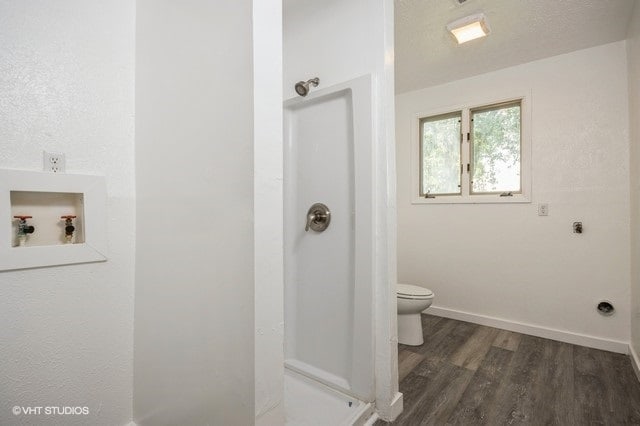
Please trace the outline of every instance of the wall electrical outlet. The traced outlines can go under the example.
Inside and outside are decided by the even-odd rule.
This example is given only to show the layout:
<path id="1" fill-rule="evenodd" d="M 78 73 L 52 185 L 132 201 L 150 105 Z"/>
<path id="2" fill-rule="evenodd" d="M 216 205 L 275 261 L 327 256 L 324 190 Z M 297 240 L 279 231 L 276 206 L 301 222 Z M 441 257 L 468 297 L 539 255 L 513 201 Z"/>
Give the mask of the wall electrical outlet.
<path id="1" fill-rule="evenodd" d="M 66 168 L 65 159 L 65 153 L 52 153 L 44 151 L 43 154 L 43 171 L 47 172 L 58 173 L 64 173 Z"/>
<path id="2" fill-rule="evenodd" d="M 548 216 L 549 214 L 549 207 L 548 203 L 539 203 L 538 206 L 538 215 L 541 216 Z"/>

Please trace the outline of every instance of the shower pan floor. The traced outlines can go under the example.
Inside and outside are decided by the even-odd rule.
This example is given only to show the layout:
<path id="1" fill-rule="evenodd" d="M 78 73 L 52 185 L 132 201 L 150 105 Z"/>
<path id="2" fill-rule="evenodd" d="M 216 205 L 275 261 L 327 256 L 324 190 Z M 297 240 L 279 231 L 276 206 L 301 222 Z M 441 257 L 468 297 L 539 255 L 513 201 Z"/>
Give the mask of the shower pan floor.
<path id="1" fill-rule="evenodd" d="M 373 406 L 369 403 L 365 403 L 328 387 L 291 370 L 285 369 L 284 385 L 285 389 L 284 395 L 285 403 L 286 425 L 299 426 L 351 425 L 362 425 L 373 413 Z"/>

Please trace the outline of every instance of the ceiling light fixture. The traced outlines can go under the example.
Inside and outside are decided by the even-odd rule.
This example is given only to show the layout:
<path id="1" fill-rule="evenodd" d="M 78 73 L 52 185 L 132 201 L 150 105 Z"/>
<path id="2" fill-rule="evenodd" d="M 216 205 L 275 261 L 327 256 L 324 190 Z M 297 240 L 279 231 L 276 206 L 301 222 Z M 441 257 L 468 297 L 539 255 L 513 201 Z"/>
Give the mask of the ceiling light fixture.
<path id="1" fill-rule="evenodd" d="M 479 38 L 486 36 L 490 33 L 490 29 L 486 17 L 483 13 L 478 13 L 457 20 L 450 23 L 446 26 L 447 30 L 454 36 L 459 44 L 460 44 Z"/>

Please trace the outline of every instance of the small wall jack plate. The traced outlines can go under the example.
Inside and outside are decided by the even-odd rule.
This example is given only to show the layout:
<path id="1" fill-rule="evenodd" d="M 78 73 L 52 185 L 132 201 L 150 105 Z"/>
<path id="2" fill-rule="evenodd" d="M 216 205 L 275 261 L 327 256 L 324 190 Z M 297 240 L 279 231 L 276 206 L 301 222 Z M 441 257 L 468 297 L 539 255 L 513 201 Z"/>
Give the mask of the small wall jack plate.
<path id="1" fill-rule="evenodd" d="M 66 169 L 65 153 L 52 153 L 43 151 L 43 171 L 47 172 L 58 173 L 64 173 Z"/>

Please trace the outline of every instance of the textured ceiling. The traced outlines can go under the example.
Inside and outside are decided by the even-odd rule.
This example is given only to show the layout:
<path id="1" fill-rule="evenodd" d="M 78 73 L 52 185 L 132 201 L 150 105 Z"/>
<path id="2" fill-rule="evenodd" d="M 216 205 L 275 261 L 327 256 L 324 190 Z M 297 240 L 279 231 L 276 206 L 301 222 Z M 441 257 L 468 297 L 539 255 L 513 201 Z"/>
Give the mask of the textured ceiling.
<path id="1" fill-rule="evenodd" d="M 635 0 L 468 0 L 460 6 L 456 0 L 395 0 L 395 26 L 396 92 L 400 93 L 427 87 L 547 57 L 624 39 Z M 480 11 L 485 12 L 491 28 L 491 35 L 459 46 L 445 28 L 448 22 Z"/>

